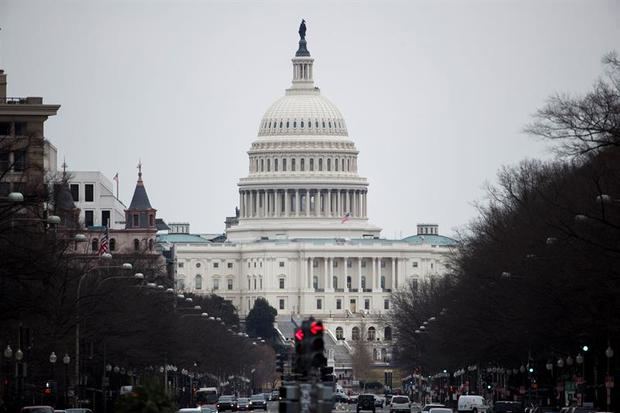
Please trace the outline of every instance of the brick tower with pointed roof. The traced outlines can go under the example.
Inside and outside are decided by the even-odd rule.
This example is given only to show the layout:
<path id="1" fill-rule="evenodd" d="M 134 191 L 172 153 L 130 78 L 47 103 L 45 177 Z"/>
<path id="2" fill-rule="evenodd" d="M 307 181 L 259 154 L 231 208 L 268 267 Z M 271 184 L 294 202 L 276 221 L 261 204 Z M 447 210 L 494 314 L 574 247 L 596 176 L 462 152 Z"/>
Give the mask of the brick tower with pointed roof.
<path id="1" fill-rule="evenodd" d="M 156 209 L 152 208 L 142 178 L 142 165 L 140 161 L 138 165 L 138 179 L 129 208 L 125 210 L 125 216 L 126 220 L 125 227 L 127 229 L 149 229 L 156 230 Z"/>

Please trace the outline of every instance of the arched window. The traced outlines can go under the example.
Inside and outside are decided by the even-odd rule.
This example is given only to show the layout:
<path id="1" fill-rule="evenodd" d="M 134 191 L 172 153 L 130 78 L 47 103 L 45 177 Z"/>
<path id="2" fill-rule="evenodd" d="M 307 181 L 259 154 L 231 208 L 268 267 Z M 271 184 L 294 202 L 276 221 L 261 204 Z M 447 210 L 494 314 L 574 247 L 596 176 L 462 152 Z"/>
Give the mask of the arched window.
<path id="1" fill-rule="evenodd" d="M 277 173 L 278 169 L 278 159 L 276 159 L 278 158 L 274 159 L 274 171 L 276 171 Z"/>
<path id="2" fill-rule="evenodd" d="M 322 121 L 322 127 L 325 128 L 325 121 Z"/>
<path id="3" fill-rule="evenodd" d="M 345 162 L 344 157 L 341 161 L 341 169 L 344 173 L 345 169 Z"/>
<path id="4" fill-rule="evenodd" d="M 366 278 L 367 277 L 363 276 L 361 278 L 361 288 L 364 289 L 366 288 Z"/>
<path id="5" fill-rule="evenodd" d="M 327 171 L 331 171 L 331 160 L 329 157 L 327 160 Z"/>
<path id="6" fill-rule="evenodd" d="M 303 171 L 305 170 L 305 159 L 303 158 L 301 158 L 300 163 L 300 170 Z"/>
<path id="7" fill-rule="evenodd" d="M 389 341 L 393 340 L 392 339 L 392 331 L 391 327 L 387 326 L 384 330 L 384 340 Z"/>
<path id="8" fill-rule="evenodd" d="M 294 171 L 296 170 L 296 159 L 294 158 L 292 158 L 291 163 L 291 170 Z"/>
<path id="9" fill-rule="evenodd" d="M 330 120 L 328 123 L 329 128 L 332 128 L 332 124 Z"/>
<path id="10" fill-rule="evenodd" d="M 369 327 L 367 333 L 367 337 L 368 341 L 374 341 L 376 338 L 376 329 L 373 327 Z"/>
<path id="11" fill-rule="evenodd" d="M 199 274 L 195 276 L 195 289 L 202 289 L 202 276 Z"/>
<path id="12" fill-rule="evenodd" d="M 318 120 L 316 121 L 315 122 L 315 127 L 318 128 L 319 126 Z"/>
<path id="13" fill-rule="evenodd" d="M 302 119 L 301 124 L 301 128 L 304 128 L 304 122 Z"/>
<path id="14" fill-rule="evenodd" d="M 387 359 L 387 349 L 385 348 L 383 348 L 380 350 L 381 354 L 381 360 L 385 362 Z"/>
<path id="15" fill-rule="evenodd" d="M 287 121 L 286 124 L 286 128 L 289 128 L 289 121 Z"/>
<path id="16" fill-rule="evenodd" d="M 308 128 L 311 129 L 312 127 L 312 123 L 309 119 L 308 124 Z"/>
<path id="17" fill-rule="evenodd" d="M 264 161 L 262 158 L 260 161 L 260 171 L 263 172 L 264 170 Z"/>
<path id="18" fill-rule="evenodd" d="M 313 276 L 313 287 L 315 290 L 318 289 L 318 276 Z"/>
<path id="19" fill-rule="evenodd" d="M 335 171 L 338 171 L 339 169 L 339 164 L 338 159 L 335 159 L 334 164 Z"/>
<path id="20" fill-rule="evenodd" d="M 282 160 L 282 170 L 285 171 L 287 170 L 287 160 L 288 159 L 284 158 Z"/>
<path id="21" fill-rule="evenodd" d="M 312 171 L 314 170 L 314 160 L 312 157 L 309 161 L 309 170 Z"/>
<path id="22" fill-rule="evenodd" d="M 271 160 L 269 159 L 267 159 L 267 172 L 270 172 L 271 168 Z"/>
<path id="23" fill-rule="evenodd" d="M 347 289 L 351 289 L 351 285 L 352 281 L 351 276 L 347 276 L 346 282 L 347 284 Z"/>
<path id="24" fill-rule="evenodd" d="M 153 239 L 149 239 L 149 251 L 152 251 L 154 246 L 154 242 Z"/>
<path id="25" fill-rule="evenodd" d="M 338 288 L 338 278 L 337 276 L 333 276 L 333 281 L 332 279 L 333 284 L 333 288 L 336 289 Z"/>
<path id="26" fill-rule="evenodd" d="M 385 283 L 386 281 L 385 276 L 382 275 L 380 281 L 380 283 L 381 289 L 385 289 L 386 287 L 385 288 Z"/>
<path id="27" fill-rule="evenodd" d="M 109 243 L 110 249 L 110 251 L 115 251 L 116 249 L 116 240 L 113 238 L 111 238 Z"/>
<path id="28" fill-rule="evenodd" d="M 379 359 L 379 354 L 376 348 L 374 348 L 373 351 L 373 356 L 372 356 L 374 361 L 378 361 Z"/>
<path id="29" fill-rule="evenodd" d="M 133 242 L 134 247 L 134 251 L 139 251 L 140 247 L 140 241 L 138 239 L 134 239 Z"/>
<path id="30" fill-rule="evenodd" d="M 97 238 L 93 238 L 91 244 L 91 248 L 94 252 L 98 251 L 99 245 L 99 243 Z"/>
<path id="31" fill-rule="evenodd" d="M 337 340 L 344 340 L 343 330 L 342 327 L 337 327 L 336 330 L 336 336 Z"/>
<path id="32" fill-rule="evenodd" d="M 348 171 L 352 170 L 350 168 L 350 159 L 347 159 L 347 171 Z"/>
<path id="33" fill-rule="evenodd" d="M 297 126 L 297 124 L 295 120 L 293 123 L 293 127 L 296 128 Z"/>
<path id="34" fill-rule="evenodd" d="M 351 335 L 352 340 L 356 340 L 354 341 L 360 340 L 360 331 L 359 327 L 353 327 L 352 332 L 352 337 Z"/>
<path id="35" fill-rule="evenodd" d="M 321 171 L 323 170 L 323 159 L 321 158 L 319 158 L 318 163 L 318 170 Z"/>
<path id="36" fill-rule="evenodd" d="M 283 123 L 281 120 L 279 126 L 281 128 L 283 127 Z"/>

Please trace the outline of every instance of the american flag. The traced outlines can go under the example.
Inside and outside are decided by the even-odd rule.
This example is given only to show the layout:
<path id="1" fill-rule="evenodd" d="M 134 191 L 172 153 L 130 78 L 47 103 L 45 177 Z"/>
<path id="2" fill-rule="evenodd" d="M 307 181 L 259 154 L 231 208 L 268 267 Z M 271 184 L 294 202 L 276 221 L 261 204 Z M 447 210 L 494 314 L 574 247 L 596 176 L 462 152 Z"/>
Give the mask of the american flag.
<path id="1" fill-rule="evenodd" d="M 348 212 L 342 217 L 341 222 L 342 223 L 344 223 L 348 221 L 351 217 L 351 213 L 349 212 Z"/>
<path id="2" fill-rule="evenodd" d="M 108 228 L 106 225 L 105 230 L 105 231 L 100 241 L 98 252 L 98 256 L 109 252 L 109 239 Z"/>

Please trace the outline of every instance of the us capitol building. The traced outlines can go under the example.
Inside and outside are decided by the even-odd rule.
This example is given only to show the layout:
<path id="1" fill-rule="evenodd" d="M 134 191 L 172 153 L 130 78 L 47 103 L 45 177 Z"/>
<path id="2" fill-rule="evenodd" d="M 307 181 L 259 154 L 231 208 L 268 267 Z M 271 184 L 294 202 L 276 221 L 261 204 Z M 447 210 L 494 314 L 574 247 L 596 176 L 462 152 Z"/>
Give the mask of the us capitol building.
<path id="1" fill-rule="evenodd" d="M 258 297 L 264 297 L 278 312 L 278 332 L 285 337 L 292 337 L 292 319 L 311 315 L 323 319 L 334 345 L 329 351 L 330 361 L 341 372 L 347 372 L 347 354 L 351 353 L 352 340 L 360 339 L 371 342 L 376 365 L 388 364 L 393 331 L 384 317 L 391 307 L 391 293 L 404 285 L 444 271 L 447 255 L 456 242 L 438 234 L 438 225 L 418 225 L 418 234 L 399 240 L 380 239 L 380 228 L 368 222 L 368 180 L 358 174 L 358 150 L 348 134 L 345 120 L 336 106 L 322 95 L 313 78 L 313 60 L 306 46 L 305 26 L 302 22 L 298 51 L 292 59 L 292 85 L 266 112 L 259 126 L 257 139 L 250 146 L 248 175 L 239 180 L 239 200 L 238 221 L 227 228 L 225 239 L 210 240 L 203 236 L 170 232 L 161 236 L 160 242 L 173 244 L 176 258 L 176 284 L 179 290 L 199 294 L 215 293 L 233 302 L 242 317 L 247 314 Z"/>

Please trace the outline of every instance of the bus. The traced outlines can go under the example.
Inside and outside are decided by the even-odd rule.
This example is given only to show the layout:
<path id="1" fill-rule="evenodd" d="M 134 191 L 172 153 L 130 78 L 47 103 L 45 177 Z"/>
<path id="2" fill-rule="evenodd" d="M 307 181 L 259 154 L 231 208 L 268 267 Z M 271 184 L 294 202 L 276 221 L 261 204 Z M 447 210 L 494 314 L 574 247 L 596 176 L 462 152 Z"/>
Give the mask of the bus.
<path id="1" fill-rule="evenodd" d="M 204 388 L 199 388 L 196 392 L 196 404 L 200 406 L 201 405 L 205 405 L 216 404 L 218 400 L 218 392 L 216 387 L 206 387 Z"/>

